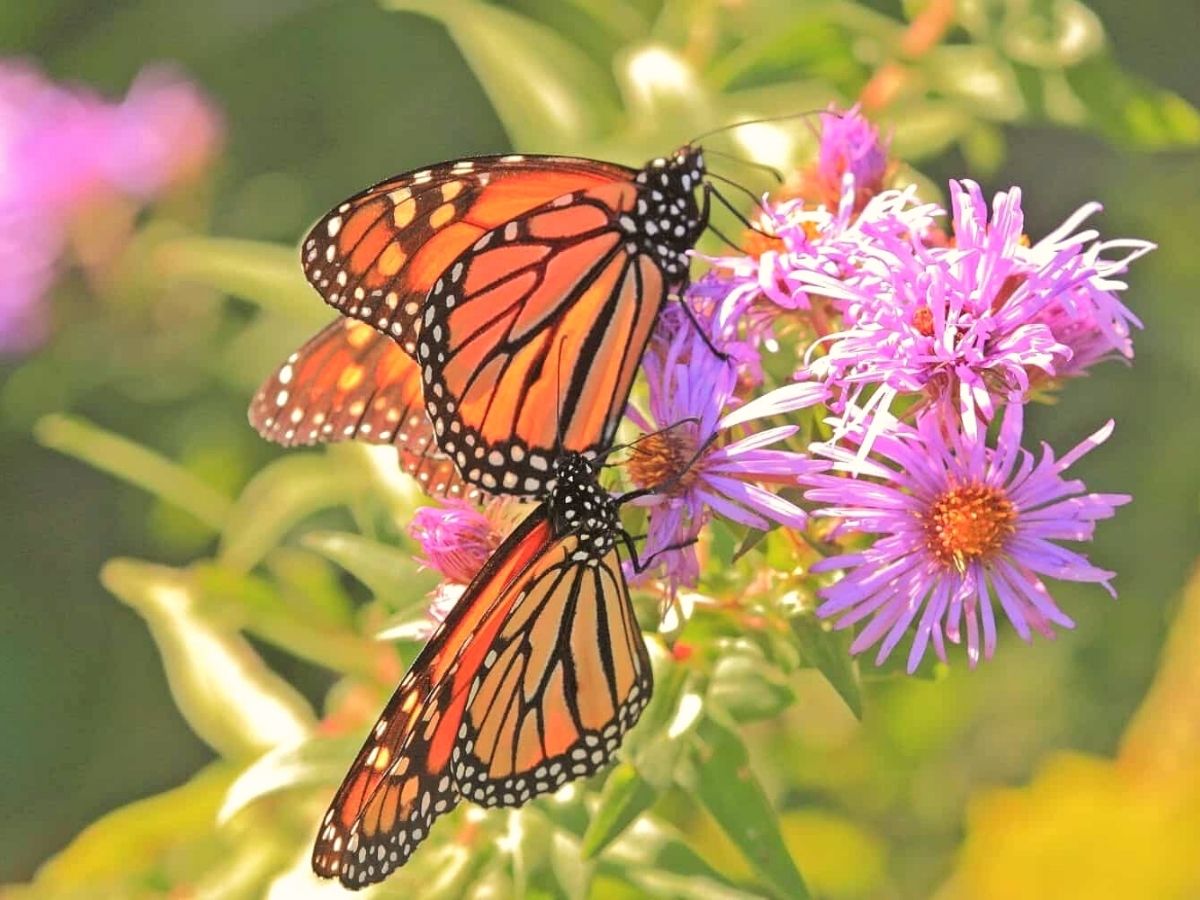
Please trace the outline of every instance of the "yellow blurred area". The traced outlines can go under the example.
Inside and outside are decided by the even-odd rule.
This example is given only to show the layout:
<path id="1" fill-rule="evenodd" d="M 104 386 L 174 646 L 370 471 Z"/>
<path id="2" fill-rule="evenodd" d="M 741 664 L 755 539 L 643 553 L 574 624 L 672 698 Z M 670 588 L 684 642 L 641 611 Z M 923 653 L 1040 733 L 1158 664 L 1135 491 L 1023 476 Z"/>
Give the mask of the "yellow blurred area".
<path id="1" fill-rule="evenodd" d="M 1200 720 L 1200 660 L 1195 651 L 1200 635 L 1200 576 L 1196 574 L 1188 586 L 1154 684 L 1126 732 L 1116 760 L 1060 752 L 1046 760 L 1028 787 L 986 790 L 972 799 L 967 816 L 968 833 L 954 875 L 939 894 L 939 900 L 987 900 L 1018 897 L 1089 898 L 1152 898 L 1156 900 L 1183 900 L 1200 896 Z"/>

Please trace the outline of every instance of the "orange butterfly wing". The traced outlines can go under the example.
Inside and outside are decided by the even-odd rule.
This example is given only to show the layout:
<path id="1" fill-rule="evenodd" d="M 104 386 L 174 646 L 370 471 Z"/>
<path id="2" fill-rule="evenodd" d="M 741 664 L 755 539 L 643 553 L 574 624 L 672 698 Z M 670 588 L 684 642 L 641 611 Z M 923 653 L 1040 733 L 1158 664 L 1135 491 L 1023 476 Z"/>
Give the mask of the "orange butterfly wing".
<path id="1" fill-rule="evenodd" d="M 489 635 L 494 635 L 520 593 L 516 587 L 536 572 L 554 538 L 544 507 L 539 507 L 500 546 L 411 666 L 349 770 L 320 826 L 312 861 L 315 872 L 324 877 L 338 877 L 347 887 L 360 887 L 383 879 L 390 871 L 404 863 L 427 833 L 434 818 L 456 805 L 460 795 L 450 767 L 468 689 L 484 661 Z"/>
<path id="2" fill-rule="evenodd" d="M 455 778 L 461 795 L 484 806 L 518 806 L 533 797 L 558 789 L 564 782 L 592 774 L 610 762 L 626 731 L 636 723 L 652 692 L 651 666 L 615 547 L 593 565 L 573 560 L 580 543 L 572 536 L 552 550 L 560 559 L 525 587 L 525 595 L 505 619 L 472 686 L 465 721 L 465 736 L 456 750 Z"/>
<path id="3" fill-rule="evenodd" d="M 626 231 L 640 194 L 632 181 L 567 194 L 486 234 L 456 260 L 430 293 L 418 347 L 427 408 L 442 450 L 452 457 L 467 480 L 494 492 L 536 496 L 545 487 L 552 459 L 564 450 L 596 455 L 611 444 L 645 348 L 670 286 L 657 262 Z"/>
<path id="4" fill-rule="evenodd" d="M 302 263 L 307 279 L 328 303 L 347 316 L 366 322 L 413 354 L 426 296 L 454 259 L 485 233 L 515 217 L 563 194 L 629 178 L 631 169 L 603 162 L 565 157 L 500 156 L 448 162 L 388 179 L 348 199 L 318 221 L 302 244 Z"/>
<path id="5" fill-rule="evenodd" d="M 432 495 L 477 497 L 479 490 L 465 485 L 452 462 L 437 447 L 421 401 L 422 391 L 418 366 L 395 343 L 363 323 L 348 319 L 338 319 L 323 329 L 287 359 L 258 389 L 249 408 L 249 421 L 265 439 L 288 447 L 351 440 L 397 446 L 401 468 L 418 479 L 424 489 Z"/>
<path id="6" fill-rule="evenodd" d="M 591 774 L 610 761 L 625 732 L 636 722 L 652 691 L 651 667 L 614 546 L 599 559 L 582 552 L 578 535 L 554 536 L 547 504 L 541 506 L 502 544 L 408 672 L 349 771 L 321 825 L 313 856 L 314 871 L 354 888 L 379 881 L 407 861 L 436 818 L 466 797 L 484 805 L 517 806 L 570 780 Z"/>

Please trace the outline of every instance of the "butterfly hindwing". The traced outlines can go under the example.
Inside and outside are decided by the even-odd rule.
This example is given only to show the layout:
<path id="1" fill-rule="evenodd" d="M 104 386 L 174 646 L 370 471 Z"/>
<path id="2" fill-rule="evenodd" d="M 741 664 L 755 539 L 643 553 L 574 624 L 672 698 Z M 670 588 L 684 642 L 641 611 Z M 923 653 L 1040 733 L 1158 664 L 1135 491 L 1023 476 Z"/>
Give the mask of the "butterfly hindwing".
<path id="1" fill-rule="evenodd" d="M 486 234 L 458 258 L 430 293 L 418 349 L 427 406 L 441 449 L 456 462 L 466 480 L 491 492 L 536 496 L 545 487 L 552 457 L 562 450 L 596 455 L 611 443 L 645 347 L 669 288 L 662 269 L 626 231 L 630 211 L 635 211 L 639 192 L 628 182 L 567 194 Z"/>
<path id="2" fill-rule="evenodd" d="M 412 474 L 431 495 L 475 498 L 479 490 L 465 485 L 452 462 L 438 449 L 423 407 L 419 367 L 395 343 L 363 323 L 350 319 L 338 319 L 323 329 L 286 360 L 258 389 L 249 408 L 249 421 L 265 439 L 287 446 L 307 445 L 352 440 L 397 447 L 401 469 Z"/>
<path id="3" fill-rule="evenodd" d="M 553 550 L 563 557 L 529 585 L 503 624 L 473 685 L 465 720 L 466 734 L 457 751 L 455 775 L 461 795 L 484 806 L 519 806 L 532 797 L 554 791 L 566 781 L 590 775 L 610 762 L 626 731 L 637 721 L 653 689 L 650 662 L 634 613 L 616 548 L 594 562 L 574 561 L 579 542 L 570 538 Z"/>

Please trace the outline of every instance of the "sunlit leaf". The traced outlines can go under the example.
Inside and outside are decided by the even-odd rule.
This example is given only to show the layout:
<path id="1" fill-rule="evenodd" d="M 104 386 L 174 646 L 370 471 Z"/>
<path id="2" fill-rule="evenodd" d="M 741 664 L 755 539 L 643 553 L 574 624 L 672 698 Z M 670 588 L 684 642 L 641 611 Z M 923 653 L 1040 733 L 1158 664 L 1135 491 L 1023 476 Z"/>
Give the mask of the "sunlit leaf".
<path id="1" fill-rule="evenodd" d="M 798 72 L 844 86 L 864 77 L 864 67 L 854 54 L 852 42 L 855 35 L 837 22 L 831 11 L 809 8 L 793 22 L 777 23 L 772 29 L 760 31 L 735 45 L 729 52 L 717 58 L 705 74 L 713 86 L 728 90 L 735 90 L 764 85 L 779 80 L 793 80 Z"/>
<path id="2" fill-rule="evenodd" d="M 253 241 L 197 236 L 190 236 L 163 242 L 156 250 L 156 261 L 165 277 L 197 282 L 294 318 L 310 319 L 315 329 L 330 320 L 330 310 L 316 298 L 303 277 L 296 248 Z"/>
<path id="3" fill-rule="evenodd" d="M 945 95 L 959 98 L 970 104 L 973 111 L 979 118 L 997 121 L 1013 121 L 1025 113 L 1025 104 L 1011 63 L 997 54 L 993 48 L 975 45 L 949 45 L 937 48 L 922 61 L 923 71 Z"/>
<path id="4" fill-rule="evenodd" d="M 34 881 L 38 896 L 49 896 L 72 890 L 104 891 L 102 886 L 156 866 L 163 856 L 187 843 L 211 837 L 213 823 L 222 798 L 234 775 L 233 767 L 225 763 L 215 763 L 201 770 L 183 785 L 131 803 L 105 815 L 88 826 L 40 868 Z"/>
<path id="5" fill-rule="evenodd" d="M 723 654 L 718 661 L 709 686 L 707 700 L 725 710 L 737 721 L 742 722 L 758 720 L 776 715 L 792 703 L 796 696 L 779 671 L 768 663 L 752 645 L 743 644 L 733 652 Z"/>
<path id="6" fill-rule="evenodd" d="M 654 787 L 644 780 L 630 763 L 626 762 L 616 766 L 608 776 L 597 808 L 582 841 L 580 852 L 584 858 L 591 859 L 599 854 L 629 826 L 637 817 L 650 808 L 658 794 Z"/>
<path id="7" fill-rule="evenodd" d="M 219 530 L 224 524 L 232 508 L 232 501 L 184 468 L 149 449 L 73 416 L 55 414 L 42 417 L 34 427 L 34 435 L 43 445 L 78 459 L 140 488 L 188 513 L 214 530 Z"/>
<path id="8" fill-rule="evenodd" d="M 246 758 L 276 746 L 300 742 L 316 723 L 310 707 L 294 688 L 268 668 L 253 647 L 239 634 L 216 627 L 197 612 L 198 589 L 192 577 L 180 571 L 133 560 L 114 559 L 104 566 L 100 578 L 106 588 L 144 617 L 161 654 L 171 692 L 180 710 L 197 735 L 225 757 Z"/>
<path id="9" fill-rule="evenodd" d="M 790 624 L 805 663 L 814 667 L 826 678 L 856 717 L 862 719 L 862 697 L 857 665 L 849 650 L 852 634 L 848 631 L 834 631 L 812 614 L 805 612 L 790 619 Z"/>
<path id="10" fill-rule="evenodd" d="M 219 561 L 236 570 L 249 570 L 297 524 L 315 511 L 353 501 L 367 486 L 362 472 L 348 467 L 336 466 L 328 456 L 316 453 L 296 453 L 280 459 L 266 467 L 248 484 L 229 515 L 221 540 L 218 556 Z"/>
<path id="11" fill-rule="evenodd" d="M 1055 2 L 1028 3 L 1017 5 L 1004 19 L 1004 26 L 998 34 L 1004 52 L 1013 59 L 1028 65 L 1046 69 L 1058 69 L 1073 66 L 1098 53 L 1104 45 L 1105 38 L 1103 25 L 1095 12 L 1077 0 L 1055 0 Z"/>
<path id="12" fill-rule="evenodd" d="M 1065 77 L 1086 110 L 1088 124 L 1116 143 L 1138 149 L 1156 150 L 1200 145 L 1200 114 L 1194 106 L 1178 94 L 1157 87 L 1135 76 L 1123 73 L 1109 57 L 1101 56 L 1066 71 Z"/>
<path id="13" fill-rule="evenodd" d="M 392 608 L 407 608 L 423 601 L 425 593 L 436 584 L 436 579 L 421 570 L 413 552 L 388 545 L 348 532 L 313 531 L 303 535 L 302 544 L 342 567 L 368 588 L 378 598 L 385 599 Z"/>
<path id="14" fill-rule="evenodd" d="M 444 24 L 483 87 L 514 144 L 523 149 L 577 151 L 580 143 L 611 123 L 618 112 L 609 75 L 569 42 L 538 22 L 491 4 L 464 2 L 460 0 L 384 0 L 387 8 L 424 14 Z"/>
<path id="15" fill-rule="evenodd" d="M 270 750 L 241 772 L 229 786 L 219 807 L 218 821 L 224 823 L 262 798 L 283 790 L 321 785 L 336 785 L 341 779 L 362 742 L 361 736 L 308 739 L 296 744 L 282 745 Z"/>
<path id="16" fill-rule="evenodd" d="M 215 564 L 200 564 L 194 568 L 199 608 L 208 618 L 248 632 L 293 654 L 335 671 L 375 679 L 394 668 L 394 654 L 390 648 L 356 632 L 346 623 L 336 623 L 304 615 L 303 604 L 288 602 L 272 582 Z"/>
<path id="17" fill-rule="evenodd" d="M 784 844 L 776 814 L 751 769 L 746 748 L 733 730 L 706 714 L 698 726 L 695 756 L 697 768 L 696 782 L 692 787 L 697 797 L 725 833 L 752 865 L 761 882 L 781 898 L 804 898 L 810 895 Z"/>

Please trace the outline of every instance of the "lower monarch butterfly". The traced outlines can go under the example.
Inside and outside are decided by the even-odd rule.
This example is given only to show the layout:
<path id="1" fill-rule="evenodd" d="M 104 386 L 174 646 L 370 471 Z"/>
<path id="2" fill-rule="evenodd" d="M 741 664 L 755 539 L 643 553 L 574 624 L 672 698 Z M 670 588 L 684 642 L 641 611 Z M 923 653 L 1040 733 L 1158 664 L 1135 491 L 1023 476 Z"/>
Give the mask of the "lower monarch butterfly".
<path id="1" fill-rule="evenodd" d="M 646 492 L 639 490 L 614 499 L 598 485 L 596 464 L 579 454 L 565 453 L 553 463 L 554 487 L 542 502 L 501 544 L 409 669 L 350 768 L 321 823 L 312 858 L 314 872 L 356 889 L 380 881 L 408 860 L 436 818 L 465 798 L 486 806 L 518 806 L 571 780 L 592 774 L 609 762 L 627 730 L 636 723 L 652 692 L 651 664 L 635 617 L 617 546 L 623 541 L 637 568 L 644 568 L 618 518 L 618 505 Z"/>
<path id="2" fill-rule="evenodd" d="M 587 159 L 545 156 L 483 157 L 454 161 L 390 178 L 347 200 L 321 219 L 302 243 L 302 263 L 309 282 L 333 307 L 379 332 L 367 346 L 397 346 L 415 359 L 425 409 L 435 441 L 469 484 L 492 492 L 536 497 L 549 487 L 551 461 L 560 449 L 595 457 L 611 444 L 653 326 L 667 297 L 686 288 L 690 251 L 708 224 L 710 188 L 700 148 L 688 145 L 639 169 Z M 278 440 L 278 424 L 296 416 L 295 392 L 305 388 L 302 366 L 313 344 L 299 350 L 293 392 L 266 387 L 257 406 L 260 431 Z M 343 378 L 333 362 L 311 367 L 326 384 Z M 564 363 L 561 379 L 547 364 L 549 349 L 557 344 Z M 363 368 L 362 390 L 375 388 L 373 371 Z M 547 411 L 556 409 L 566 417 L 558 430 Z M 366 355 L 389 355 L 370 348 Z"/>

